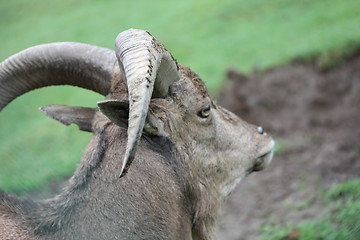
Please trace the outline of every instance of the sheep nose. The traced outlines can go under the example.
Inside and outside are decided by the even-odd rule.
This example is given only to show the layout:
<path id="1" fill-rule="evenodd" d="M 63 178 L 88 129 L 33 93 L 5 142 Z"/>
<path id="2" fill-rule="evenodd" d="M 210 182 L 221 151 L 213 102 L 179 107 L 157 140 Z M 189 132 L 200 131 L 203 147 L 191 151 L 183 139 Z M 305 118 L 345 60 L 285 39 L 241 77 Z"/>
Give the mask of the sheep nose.
<path id="1" fill-rule="evenodd" d="M 258 126 L 257 129 L 258 133 L 262 135 L 266 135 L 266 132 L 265 132 L 263 127 L 262 126 Z"/>

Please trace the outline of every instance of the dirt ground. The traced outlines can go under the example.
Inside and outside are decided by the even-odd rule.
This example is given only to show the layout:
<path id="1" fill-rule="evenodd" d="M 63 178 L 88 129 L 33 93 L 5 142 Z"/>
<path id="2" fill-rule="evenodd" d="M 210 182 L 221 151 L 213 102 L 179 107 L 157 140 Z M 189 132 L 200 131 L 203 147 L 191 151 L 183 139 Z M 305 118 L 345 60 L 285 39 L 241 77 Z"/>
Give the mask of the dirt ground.
<path id="1" fill-rule="evenodd" d="M 218 239 L 223 240 L 245 240 L 256 239 L 259 227 L 264 224 L 275 223 L 285 224 L 290 223 L 295 224 L 303 220 L 314 220 L 329 211 L 324 205 L 320 196 L 322 189 L 332 184 L 355 178 L 360 176 L 360 52 L 336 68 L 323 72 L 310 63 L 294 63 L 261 73 L 254 72 L 251 76 L 245 76 L 233 70 L 228 71 L 228 85 L 223 91 L 219 99 L 219 103 L 249 122 L 263 126 L 267 132 L 273 135 L 278 143 L 279 149 L 270 166 L 262 172 L 252 174 L 241 183 L 224 205 L 218 231 Z"/>

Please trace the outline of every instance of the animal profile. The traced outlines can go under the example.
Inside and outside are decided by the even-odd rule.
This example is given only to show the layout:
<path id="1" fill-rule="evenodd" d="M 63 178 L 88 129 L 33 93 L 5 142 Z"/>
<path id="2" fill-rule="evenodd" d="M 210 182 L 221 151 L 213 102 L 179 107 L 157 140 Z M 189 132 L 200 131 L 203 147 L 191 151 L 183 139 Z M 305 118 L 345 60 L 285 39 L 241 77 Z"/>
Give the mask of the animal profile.
<path id="1" fill-rule="evenodd" d="M 260 171 L 270 163 L 273 154 L 274 140 L 260 127 L 249 124 L 214 102 L 200 77 L 189 68 L 179 64 L 167 49 L 149 33 L 142 30 L 130 29 L 119 34 L 115 41 L 115 51 L 81 43 L 63 42 L 40 45 L 29 48 L 10 57 L 0 64 L 0 110 L 17 97 L 34 89 L 56 85 L 69 85 L 85 88 L 102 94 L 106 99 L 98 102 L 97 109 L 59 105 L 44 106 L 40 110 L 46 115 L 66 125 L 77 124 L 80 130 L 92 132 L 92 137 L 75 172 L 62 192 L 52 198 L 44 200 L 24 200 L 0 190 L 0 239 L 214 239 L 217 214 L 221 203 L 244 177 L 254 171 Z"/>

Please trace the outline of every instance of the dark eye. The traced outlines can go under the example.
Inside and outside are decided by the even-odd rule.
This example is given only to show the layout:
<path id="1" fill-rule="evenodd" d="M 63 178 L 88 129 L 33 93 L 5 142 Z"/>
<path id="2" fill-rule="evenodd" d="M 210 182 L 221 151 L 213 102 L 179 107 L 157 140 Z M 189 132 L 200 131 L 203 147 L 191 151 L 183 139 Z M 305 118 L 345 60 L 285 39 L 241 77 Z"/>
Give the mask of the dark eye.
<path id="1" fill-rule="evenodd" d="M 211 107 L 210 104 L 209 105 L 201 110 L 198 115 L 202 118 L 207 118 L 210 114 Z"/>

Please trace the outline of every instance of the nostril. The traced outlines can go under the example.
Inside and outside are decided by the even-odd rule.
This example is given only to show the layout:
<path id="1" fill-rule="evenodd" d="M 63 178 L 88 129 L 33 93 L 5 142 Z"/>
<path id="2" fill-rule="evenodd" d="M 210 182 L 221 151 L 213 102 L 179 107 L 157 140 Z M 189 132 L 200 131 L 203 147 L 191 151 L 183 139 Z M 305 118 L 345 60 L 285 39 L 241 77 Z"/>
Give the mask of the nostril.
<path id="1" fill-rule="evenodd" d="M 258 129 L 258 133 L 262 135 L 266 135 L 266 132 L 265 132 L 263 127 L 262 126 L 258 126 L 257 131 Z"/>

